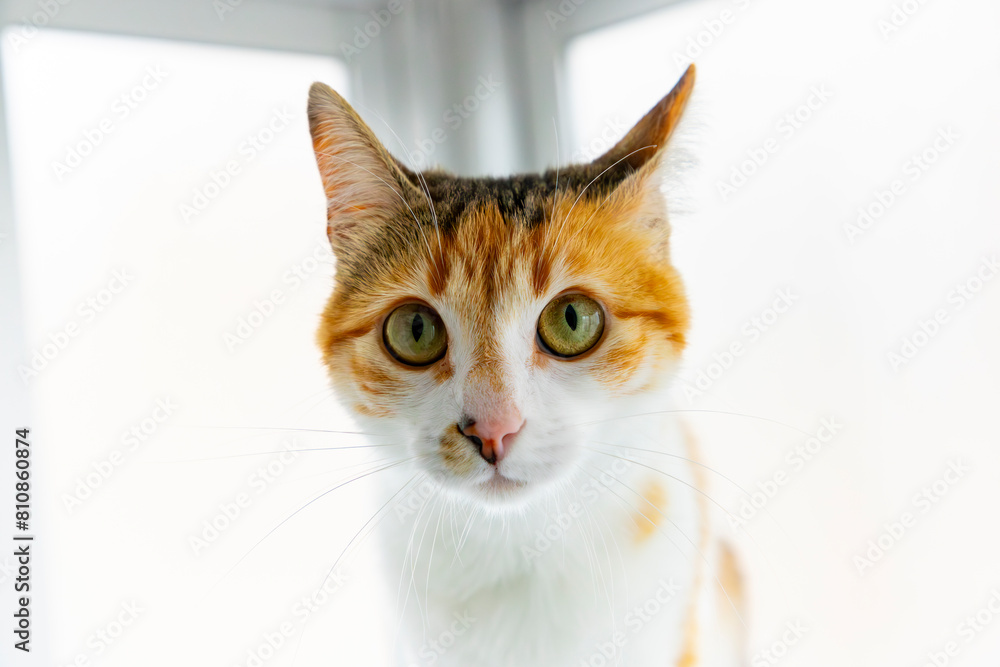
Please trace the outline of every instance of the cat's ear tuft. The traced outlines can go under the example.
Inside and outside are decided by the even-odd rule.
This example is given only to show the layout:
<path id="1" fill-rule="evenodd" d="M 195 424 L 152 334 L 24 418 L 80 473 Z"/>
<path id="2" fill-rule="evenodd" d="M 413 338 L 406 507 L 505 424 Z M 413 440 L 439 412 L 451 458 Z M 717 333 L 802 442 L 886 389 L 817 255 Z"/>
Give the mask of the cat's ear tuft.
<path id="1" fill-rule="evenodd" d="M 395 161 L 370 129 L 344 98 L 324 84 L 317 82 L 309 90 L 308 116 L 315 154 L 327 200 L 328 236 L 335 251 L 346 252 L 354 242 L 361 242 L 376 235 L 376 227 L 405 211 L 405 200 L 411 187 Z"/>
<path id="2" fill-rule="evenodd" d="M 591 163 L 602 170 L 622 161 L 637 171 L 654 158 L 660 155 L 680 121 L 693 89 L 695 80 L 695 66 L 691 64 L 669 93 L 665 96 L 612 148 Z"/>

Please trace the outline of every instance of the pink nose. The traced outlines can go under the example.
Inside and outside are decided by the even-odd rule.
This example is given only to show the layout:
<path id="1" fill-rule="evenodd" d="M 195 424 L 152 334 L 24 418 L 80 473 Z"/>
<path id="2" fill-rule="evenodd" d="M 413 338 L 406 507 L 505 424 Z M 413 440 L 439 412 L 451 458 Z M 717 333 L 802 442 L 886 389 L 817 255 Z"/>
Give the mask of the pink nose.
<path id="1" fill-rule="evenodd" d="M 505 456 L 514 439 L 523 426 L 525 419 L 515 410 L 508 413 L 473 422 L 460 430 L 464 435 L 478 447 L 481 455 L 488 463 L 493 464 L 499 463 Z"/>

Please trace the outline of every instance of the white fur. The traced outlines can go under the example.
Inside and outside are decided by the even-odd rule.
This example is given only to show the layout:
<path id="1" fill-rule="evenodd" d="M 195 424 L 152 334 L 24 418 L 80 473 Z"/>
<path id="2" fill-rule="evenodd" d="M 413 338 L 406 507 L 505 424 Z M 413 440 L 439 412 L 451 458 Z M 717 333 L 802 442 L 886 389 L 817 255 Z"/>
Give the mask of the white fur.
<path id="1" fill-rule="evenodd" d="M 395 408 L 396 419 L 358 419 L 366 429 L 385 434 L 388 441 L 408 443 L 410 454 L 426 454 L 424 462 L 383 473 L 392 493 L 409 483 L 386 522 L 385 543 L 390 586 L 401 588 L 395 605 L 402 627 L 397 644 L 400 667 L 466 667 L 619 665 L 649 667 L 675 664 L 684 646 L 688 616 L 698 614 L 700 630 L 715 628 L 712 591 L 717 588 L 713 540 L 702 540 L 707 520 L 694 487 L 700 488 L 678 420 L 667 401 L 665 381 L 657 390 L 629 396 L 625 391 L 612 393 L 587 375 L 585 362 L 556 362 L 548 372 L 532 371 L 526 360 L 534 352 L 534 322 L 541 305 L 523 302 L 497 305 L 497 334 L 503 342 L 506 390 L 525 418 L 525 426 L 498 469 L 505 475 L 528 483 L 511 498 L 498 498 L 474 485 L 494 473 L 483 460 L 463 479 L 450 471 L 434 456 L 438 435 L 460 419 L 469 393 L 483 390 L 467 382 L 478 362 L 460 318 L 443 303 L 430 302 L 446 321 L 455 374 L 444 386 L 427 379 L 423 389 Z M 666 490 L 669 506 L 653 537 L 637 542 L 637 525 L 654 512 L 640 495 L 647 481 L 658 480 Z M 649 362 L 629 386 L 639 387 L 652 376 L 669 377 L 662 364 Z M 647 623 L 631 610 L 646 604 L 662 607 Z M 666 602 L 649 603 L 658 593 L 663 599 L 662 581 L 675 585 Z M 614 644 L 616 631 L 626 640 L 609 657 L 601 654 Z M 657 450 L 672 457 L 596 443 Z M 412 508 L 415 496 L 426 498 L 414 512 Z M 698 656 L 705 657 L 706 646 L 698 645 Z"/>

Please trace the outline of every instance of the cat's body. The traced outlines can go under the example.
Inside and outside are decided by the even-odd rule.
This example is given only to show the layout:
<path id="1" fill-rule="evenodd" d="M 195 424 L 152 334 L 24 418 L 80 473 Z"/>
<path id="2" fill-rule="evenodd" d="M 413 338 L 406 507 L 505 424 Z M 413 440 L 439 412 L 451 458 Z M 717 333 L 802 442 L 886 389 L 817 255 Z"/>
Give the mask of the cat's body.
<path id="1" fill-rule="evenodd" d="M 430 488 L 417 509 L 393 514 L 384 545 L 390 576 L 398 576 L 399 664 L 462 667 L 737 665 L 735 633 L 721 617 L 735 612 L 717 603 L 725 580 L 736 595 L 732 563 L 713 538 L 693 446 L 670 409 L 666 391 L 684 345 L 689 315 L 681 281 L 669 260 L 669 227 L 659 184 L 666 146 L 692 89 L 693 70 L 613 149 L 592 163 L 534 175 L 495 179 L 462 179 L 438 172 L 415 174 L 394 159 L 341 97 L 317 84 L 310 95 L 310 124 L 328 201 L 329 235 L 338 260 L 336 286 L 323 318 L 318 340 L 340 400 L 367 431 L 380 434 L 400 463 L 381 473 L 402 503 L 419 488 Z"/>

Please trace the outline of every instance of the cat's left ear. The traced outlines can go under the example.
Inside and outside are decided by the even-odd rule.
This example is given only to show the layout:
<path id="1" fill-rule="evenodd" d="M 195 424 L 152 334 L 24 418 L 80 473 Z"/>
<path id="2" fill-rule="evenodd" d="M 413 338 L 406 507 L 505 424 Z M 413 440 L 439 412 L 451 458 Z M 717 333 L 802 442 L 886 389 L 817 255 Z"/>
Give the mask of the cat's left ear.
<path id="1" fill-rule="evenodd" d="M 668 254 L 669 223 L 667 219 L 666 202 L 661 188 L 663 184 L 668 143 L 679 123 L 692 93 L 695 79 L 695 66 L 691 64 L 669 93 L 663 98 L 612 148 L 591 163 L 591 172 L 628 170 L 628 176 L 622 179 L 611 197 L 609 208 L 616 203 L 637 211 L 636 222 L 648 229 L 657 231 L 658 239 L 651 250 L 665 260 Z"/>
<path id="2" fill-rule="evenodd" d="M 616 164 L 626 164 L 637 171 L 643 168 L 648 164 L 659 160 L 670 138 L 680 121 L 694 87 L 695 75 L 695 66 L 691 64 L 669 93 L 663 98 L 613 147 L 591 163 L 594 167 L 609 168 Z"/>

